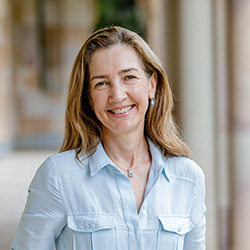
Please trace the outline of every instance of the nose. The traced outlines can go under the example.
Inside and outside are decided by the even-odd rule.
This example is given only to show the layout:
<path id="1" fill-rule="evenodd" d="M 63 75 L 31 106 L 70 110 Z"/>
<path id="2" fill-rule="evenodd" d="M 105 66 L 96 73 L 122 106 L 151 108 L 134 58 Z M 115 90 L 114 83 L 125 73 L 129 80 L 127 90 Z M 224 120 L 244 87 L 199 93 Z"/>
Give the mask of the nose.
<path id="1" fill-rule="evenodd" d="M 112 102 L 118 103 L 125 99 L 127 95 L 126 92 L 125 86 L 121 83 L 119 82 L 114 83 L 116 84 L 112 84 L 110 91 L 109 100 Z"/>

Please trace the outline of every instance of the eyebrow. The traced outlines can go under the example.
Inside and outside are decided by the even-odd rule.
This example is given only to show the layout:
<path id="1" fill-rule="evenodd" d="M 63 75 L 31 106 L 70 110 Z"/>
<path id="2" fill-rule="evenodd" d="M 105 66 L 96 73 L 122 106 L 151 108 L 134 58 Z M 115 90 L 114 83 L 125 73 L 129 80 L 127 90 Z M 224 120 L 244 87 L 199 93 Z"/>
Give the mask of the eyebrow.
<path id="1" fill-rule="evenodd" d="M 134 68 L 127 68 L 129 69 L 124 69 L 120 71 L 119 70 L 119 74 L 124 73 L 135 70 L 135 71 L 139 72 L 138 69 Z"/>
<path id="2" fill-rule="evenodd" d="M 127 72 L 135 70 L 135 71 L 139 72 L 138 69 L 132 67 L 132 68 L 125 69 L 121 70 L 118 72 L 119 74 L 123 73 L 127 73 Z M 107 75 L 96 75 L 98 76 L 93 76 L 91 79 L 91 81 L 95 79 L 106 78 L 109 76 Z"/>

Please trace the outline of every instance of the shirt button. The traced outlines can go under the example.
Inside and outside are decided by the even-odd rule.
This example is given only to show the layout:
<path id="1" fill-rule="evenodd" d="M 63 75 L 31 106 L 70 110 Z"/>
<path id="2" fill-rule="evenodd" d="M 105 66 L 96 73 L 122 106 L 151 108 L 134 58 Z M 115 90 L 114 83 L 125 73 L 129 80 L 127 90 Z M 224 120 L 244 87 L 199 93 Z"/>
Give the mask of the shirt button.
<path id="1" fill-rule="evenodd" d="M 91 224 L 87 224 L 87 228 L 90 229 L 94 228 L 93 227 L 93 225 Z"/>

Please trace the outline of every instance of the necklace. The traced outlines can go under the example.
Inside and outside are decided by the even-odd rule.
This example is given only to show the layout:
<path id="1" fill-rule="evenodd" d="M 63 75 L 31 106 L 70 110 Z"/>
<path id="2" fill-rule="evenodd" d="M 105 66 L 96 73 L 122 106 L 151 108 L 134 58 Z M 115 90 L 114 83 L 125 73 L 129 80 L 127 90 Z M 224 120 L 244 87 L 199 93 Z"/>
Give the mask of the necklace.
<path id="1" fill-rule="evenodd" d="M 133 176 L 132 170 L 133 170 L 141 163 L 145 160 L 145 158 L 141 158 L 143 159 L 141 160 L 131 167 L 127 169 L 128 168 L 124 168 L 120 167 L 122 169 L 127 170 L 128 173 L 127 174 L 129 178 L 132 178 Z M 145 155 L 146 157 L 146 154 Z"/>

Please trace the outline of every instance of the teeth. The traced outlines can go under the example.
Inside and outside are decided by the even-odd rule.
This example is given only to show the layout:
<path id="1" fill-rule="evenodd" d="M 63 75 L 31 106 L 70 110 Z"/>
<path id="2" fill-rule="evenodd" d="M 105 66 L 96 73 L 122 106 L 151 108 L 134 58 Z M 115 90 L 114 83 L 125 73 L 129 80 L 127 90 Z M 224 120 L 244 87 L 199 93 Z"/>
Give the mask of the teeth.
<path id="1" fill-rule="evenodd" d="M 127 112 L 133 107 L 131 106 L 128 107 L 120 109 L 111 110 L 112 113 L 118 114 L 122 114 Z"/>

